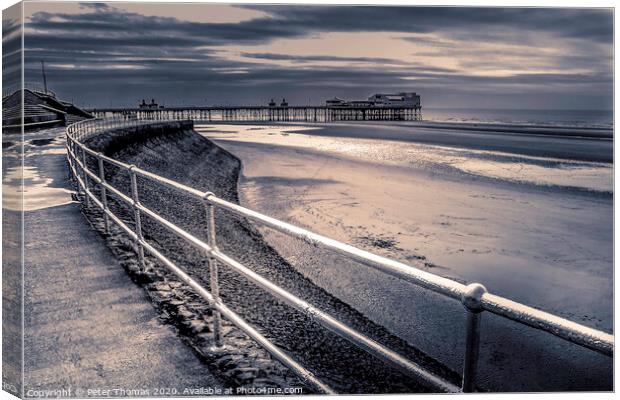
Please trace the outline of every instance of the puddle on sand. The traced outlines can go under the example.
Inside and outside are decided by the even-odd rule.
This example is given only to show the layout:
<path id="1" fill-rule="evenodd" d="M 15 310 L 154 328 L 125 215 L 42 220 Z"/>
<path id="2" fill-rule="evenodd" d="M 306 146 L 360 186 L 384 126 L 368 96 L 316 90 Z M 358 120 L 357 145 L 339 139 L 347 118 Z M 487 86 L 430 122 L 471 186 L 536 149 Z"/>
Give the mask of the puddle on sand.
<path id="1" fill-rule="evenodd" d="M 26 142 L 24 152 L 25 157 L 36 157 L 44 155 L 65 155 L 66 153 L 64 133 L 52 138 L 36 139 L 32 139 Z"/>
<path id="2" fill-rule="evenodd" d="M 66 153 L 64 134 L 52 138 L 36 139 L 32 139 L 24 141 L 19 140 L 15 141 L 6 141 L 2 143 L 3 149 L 5 151 L 2 156 L 5 158 L 21 158 L 22 156 L 25 158 L 42 156 L 43 155 L 65 155 Z"/>
<path id="3" fill-rule="evenodd" d="M 56 140 L 56 138 L 47 138 L 45 139 L 33 139 L 29 141 L 29 143 L 35 146 L 44 146 L 50 144 Z"/>
<path id="4" fill-rule="evenodd" d="M 13 211 L 22 211 L 22 194 L 23 196 L 23 211 L 32 211 L 67 204 L 73 202 L 71 195 L 73 192 L 67 189 L 51 187 L 54 179 L 42 177 L 35 166 L 26 166 L 22 169 L 21 167 L 12 167 L 7 170 L 3 178 L 3 200 L 2 204 L 3 208 Z M 23 191 L 20 185 L 21 179 L 23 170 Z"/>

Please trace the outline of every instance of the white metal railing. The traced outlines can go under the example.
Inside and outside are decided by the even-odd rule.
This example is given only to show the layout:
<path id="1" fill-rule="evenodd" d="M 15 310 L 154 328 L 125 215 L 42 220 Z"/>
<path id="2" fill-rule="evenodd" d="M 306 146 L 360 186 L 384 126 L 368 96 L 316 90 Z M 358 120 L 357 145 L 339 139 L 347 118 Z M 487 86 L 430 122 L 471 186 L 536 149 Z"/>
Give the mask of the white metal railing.
<path id="1" fill-rule="evenodd" d="M 85 138 L 113 129 L 137 127 L 143 125 L 164 125 L 170 122 L 132 119 L 83 120 L 67 128 L 67 157 L 72 174 L 87 206 L 92 203 L 103 212 L 106 232 L 109 228 L 110 219 L 134 240 L 141 266 L 144 267 L 144 251 L 150 253 L 209 303 L 214 308 L 214 341 L 216 349 L 222 346 L 221 329 L 221 316 L 225 317 L 247 334 L 315 390 L 325 393 L 333 393 L 332 389 L 317 379 L 315 375 L 269 341 L 223 303 L 219 295 L 218 263 L 224 264 L 296 309 L 303 312 L 318 323 L 374 356 L 395 366 L 437 390 L 448 392 L 472 392 L 475 387 L 479 348 L 481 314 L 486 311 L 534 328 L 542 330 L 568 341 L 608 356 L 613 356 L 614 339 L 612 335 L 490 293 L 479 282 L 466 285 L 366 251 L 276 219 L 219 198 L 209 191 L 204 192 L 103 155 L 90 149 L 81 142 Z M 273 283 L 222 252 L 216 244 L 215 208 L 221 209 L 312 244 L 335 252 L 391 275 L 461 302 L 467 311 L 466 332 L 466 343 L 461 386 L 456 385 L 396 353 Z M 203 241 L 144 206 L 139 202 L 137 176 L 159 183 L 204 202 L 207 228 L 207 242 Z M 145 214 L 201 252 L 209 263 L 211 292 L 207 290 L 145 240 L 143 236 L 140 216 Z M 110 164 L 128 173 L 131 179 L 131 197 L 105 181 L 105 164 Z M 132 207 L 134 212 L 135 232 L 108 208 L 107 199 L 111 195 Z M 91 171 L 87 166 L 97 160 L 98 172 Z M 99 188 L 99 198 L 94 194 L 92 182 Z"/>

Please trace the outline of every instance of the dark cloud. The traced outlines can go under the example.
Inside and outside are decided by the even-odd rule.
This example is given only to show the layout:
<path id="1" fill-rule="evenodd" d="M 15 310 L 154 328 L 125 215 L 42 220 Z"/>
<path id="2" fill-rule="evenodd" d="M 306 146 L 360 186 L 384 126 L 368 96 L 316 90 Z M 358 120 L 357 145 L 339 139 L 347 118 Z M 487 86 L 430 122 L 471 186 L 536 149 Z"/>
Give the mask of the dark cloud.
<path id="1" fill-rule="evenodd" d="M 21 26 L 20 21 L 15 12 L 15 6 L 11 8 L 3 11 L 2 30 L 2 75 L 3 85 L 5 88 L 14 87 L 21 81 L 21 58 L 22 54 L 21 49 Z"/>
<path id="2" fill-rule="evenodd" d="M 80 8 L 85 9 L 91 9 L 99 11 L 106 11 L 110 10 L 110 6 L 106 3 L 100 2 L 95 2 L 91 3 L 85 2 L 84 3 L 80 3 Z"/>
<path id="3" fill-rule="evenodd" d="M 297 55 L 280 54 L 270 53 L 242 53 L 241 55 L 245 57 L 259 59 L 283 61 L 309 62 L 324 61 L 349 62 L 360 63 L 377 63 L 398 64 L 402 64 L 402 61 L 387 58 L 369 57 L 348 57 L 332 56 L 310 55 L 303 56 Z"/>
<path id="4" fill-rule="evenodd" d="M 167 47 L 200 46 L 203 42 L 187 37 L 178 37 L 161 35 L 124 37 L 118 36 L 106 36 L 94 38 L 93 37 L 75 36 L 70 34 L 54 35 L 33 33 L 25 36 L 25 45 L 27 49 L 47 49 L 57 47 L 64 49 L 75 49 L 77 50 L 95 47 L 97 51 L 105 49 L 123 49 L 141 47 L 163 48 Z M 58 45 L 58 40 L 62 41 L 62 46 Z"/>
<path id="5" fill-rule="evenodd" d="M 82 14 L 55 14 L 40 12 L 32 16 L 32 26 L 50 32 L 79 31 L 87 34 L 101 32 L 147 35 L 169 32 L 177 36 L 191 37 L 196 41 L 212 45 L 231 43 L 263 43 L 278 38 L 288 38 L 304 36 L 316 32 L 349 32 L 374 31 L 425 33 L 463 30 L 484 32 L 489 27 L 504 30 L 539 31 L 562 36 L 609 42 L 613 41 L 613 14 L 610 10 L 596 9 L 494 8 L 406 7 L 386 7 L 364 6 L 355 7 L 291 6 L 244 6 L 268 12 L 270 16 L 234 23 L 203 23 L 180 21 L 174 18 L 154 17 L 120 11 L 105 4 L 86 3 L 97 12 Z"/>
<path id="6" fill-rule="evenodd" d="M 302 26 L 309 30 L 318 31 L 384 31 L 426 33 L 442 31 L 474 30 L 483 31 L 489 27 L 494 28 L 499 27 L 504 30 L 525 30 L 551 33 L 559 36 L 610 42 L 613 40 L 613 10 L 606 9 L 528 8 L 425 7 L 399 7 L 359 6 L 349 7 L 327 6 L 296 6 L 248 5 L 244 8 L 260 10 L 276 16 L 277 22 L 292 26 Z"/>
<path id="7" fill-rule="evenodd" d="M 380 7 L 244 6 L 263 11 L 269 15 L 234 23 L 203 23 L 183 21 L 170 17 L 147 16 L 120 10 L 105 3 L 86 3 L 80 6 L 86 11 L 78 14 L 39 12 L 31 16 L 25 37 L 26 79 L 39 80 L 39 59 L 47 60 L 49 82 L 58 93 L 90 105 L 107 105 L 111 98 L 117 104 L 133 104 L 143 97 L 154 97 L 170 103 L 239 103 L 260 103 L 266 99 L 285 96 L 296 103 L 319 102 L 331 96 L 362 98 L 375 91 L 392 90 L 410 90 L 422 93 L 425 99 L 448 93 L 453 97 L 476 99 L 542 93 L 548 98 L 555 92 L 559 106 L 567 103 L 568 96 L 595 99 L 593 107 L 611 103 L 613 12 L 605 9 L 564 9 Z M 394 37 L 431 46 L 435 50 L 419 57 L 448 56 L 459 62 L 458 68 L 407 62 L 387 57 L 353 57 L 313 54 L 295 55 L 264 52 L 243 52 L 244 61 L 232 59 L 221 51 L 227 46 L 267 44 L 277 39 L 303 38 L 323 32 L 395 32 Z M 566 41 L 566 53 L 554 56 L 559 72 L 545 73 L 542 67 L 531 73 L 516 73 L 503 76 L 470 73 L 496 69 L 499 64 L 508 69 L 527 64 L 535 67 L 548 61 L 548 56 L 537 51 L 537 38 Z M 496 42 L 532 41 L 531 52 L 527 48 L 480 51 L 473 58 L 467 40 Z M 423 37 L 414 34 L 435 34 Z"/>
<path id="8" fill-rule="evenodd" d="M 202 23 L 183 21 L 169 17 L 146 16 L 135 13 L 126 12 L 110 7 L 103 12 L 95 12 L 78 14 L 39 12 L 33 15 L 28 25 L 34 29 L 44 31 L 49 35 L 66 33 L 73 34 L 77 32 L 81 33 L 83 37 L 98 39 L 104 36 L 120 36 L 124 38 L 158 37 L 177 38 L 182 41 L 191 38 L 195 45 L 223 45 L 231 43 L 241 44 L 264 43 L 277 38 L 286 38 L 303 36 L 309 33 L 302 27 L 295 27 L 280 24 L 270 19 L 256 19 L 239 23 Z"/>
<path id="9" fill-rule="evenodd" d="M 418 63 L 413 63 L 396 59 L 376 57 L 352 57 L 332 56 L 310 55 L 295 55 L 271 53 L 249 53 L 245 52 L 240 54 L 244 57 L 262 60 L 281 61 L 290 61 L 303 64 L 308 63 L 325 62 L 350 63 L 358 63 L 379 65 L 385 68 L 388 64 L 392 70 L 397 70 L 403 73 L 416 73 L 418 74 L 426 72 L 431 73 L 445 73 L 456 72 L 456 70 L 448 68 L 432 67 Z M 351 64 L 349 67 L 353 67 Z"/>
<path id="10" fill-rule="evenodd" d="M 3 40 L 8 37 L 10 37 L 16 34 L 20 30 L 21 26 L 19 19 L 3 18 L 2 25 L 2 30 Z"/>

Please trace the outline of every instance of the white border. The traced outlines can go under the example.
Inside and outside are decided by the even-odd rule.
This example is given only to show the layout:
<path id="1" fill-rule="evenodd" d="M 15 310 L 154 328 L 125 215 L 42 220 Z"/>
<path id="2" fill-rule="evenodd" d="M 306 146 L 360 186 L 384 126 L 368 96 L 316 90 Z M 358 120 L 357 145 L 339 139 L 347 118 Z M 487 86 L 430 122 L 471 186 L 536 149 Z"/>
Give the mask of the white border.
<path id="1" fill-rule="evenodd" d="M 516 7 L 560 7 L 567 8 L 600 7 L 611 8 L 615 7 L 615 2 L 598 0 L 580 1 L 573 0 L 553 1 L 510 1 L 500 0 L 496 1 L 480 0 L 453 0 L 448 2 L 444 1 L 418 1 L 396 0 L 381 1 L 377 0 L 340 0 L 336 1 L 324 0 L 317 0 L 309 1 L 299 0 L 279 1 L 255 0 L 250 3 L 273 4 L 315 4 L 400 5 L 458 6 Z M 612 398 L 613 393 L 588 393 L 572 392 L 570 393 L 516 394 L 475 394 L 465 395 L 469 398 L 500 399 L 509 400 L 527 398 L 562 399 L 601 399 Z M 226 1 L 204 1 L 135 0 L 131 2 L 186 3 L 220 3 L 229 4 L 236 3 L 247 4 L 251 1 L 230 0 Z M 617 117 L 616 107 L 618 93 L 616 83 L 617 67 L 614 62 L 614 136 Z M 434 397 L 438 395 L 389 395 L 389 399 L 399 400 L 411 397 L 423 399 Z M 617 356 L 614 360 L 614 383 L 618 383 L 618 359 Z M 617 203 L 614 195 L 614 233 L 617 229 L 619 220 L 615 212 Z M 0 0 L 0 5 L 4 9 L 16 3 L 16 1 Z M 618 310 L 618 296 L 614 296 L 614 328 Z M 0 400 L 16 399 L 15 397 L 1 390 Z M 615 260 L 615 252 L 620 242 L 619 238 L 614 234 L 614 262 Z M 616 187 L 619 179 L 615 164 L 614 167 L 614 188 Z M 614 140 L 614 160 L 618 159 L 619 152 Z M 617 38 L 617 32 L 614 28 L 614 61 Z M 353 399 L 355 396 L 338 396 L 342 399 Z M 614 11 L 614 27 L 617 27 L 617 16 Z M 372 396 L 378 398 L 388 397 L 388 395 Z M 314 398 L 317 396 L 303 396 L 303 398 Z M 262 396 L 260 397 L 270 399 L 276 397 Z M 105 1 L 111 3 L 124 1 Z M 614 278 L 614 294 L 616 288 Z M 75 1 L 61 1 L 65 2 L 77 2 Z"/>

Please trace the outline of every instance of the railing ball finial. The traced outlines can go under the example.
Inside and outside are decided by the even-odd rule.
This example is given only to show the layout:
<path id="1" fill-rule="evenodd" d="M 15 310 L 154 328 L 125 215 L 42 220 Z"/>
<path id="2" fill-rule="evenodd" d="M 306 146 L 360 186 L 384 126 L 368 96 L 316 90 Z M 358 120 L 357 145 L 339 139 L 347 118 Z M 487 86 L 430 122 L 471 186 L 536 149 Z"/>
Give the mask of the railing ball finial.
<path id="1" fill-rule="evenodd" d="M 209 191 L 208 191 L 204 193 L 203 197 L 202 197 L 205 202 L 210 203 L 210 197 L 214 197 L 216 195 L 213 192 Z"/>
<path id="2" fill-rule="evenodd" d="M 482 296 L 487 293 L 487 289 L 482 284 L 478 283 L 472 283 L 467 285 L 461 299 L 462 304 L 466 307 L 468 311 L 477 313 L 483 311 L 481 300 Z"/>

